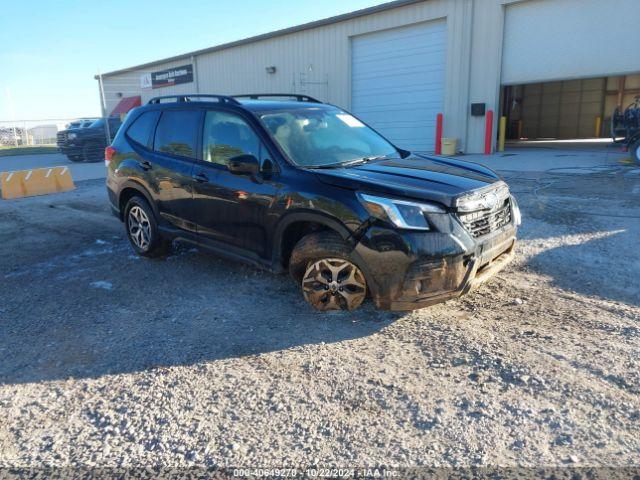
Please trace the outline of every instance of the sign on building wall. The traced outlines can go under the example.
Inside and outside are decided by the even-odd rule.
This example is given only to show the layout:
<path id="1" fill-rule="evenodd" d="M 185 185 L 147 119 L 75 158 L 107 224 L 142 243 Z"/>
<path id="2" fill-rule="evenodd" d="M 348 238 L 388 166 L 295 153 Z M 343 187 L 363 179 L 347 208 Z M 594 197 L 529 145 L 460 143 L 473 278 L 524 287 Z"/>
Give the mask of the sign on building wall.
<path id="1" fill-rule="evenodd" d="M 145 89 L 150 88 L 154 89 L 181 84 L 193 82 L 193 65 L 191 64 L 168 69 L 156 72 L 152 72 L 147 74 L 141 75 L 140 80 L 141 88 Z"/>
<path id="2" fill-rule="evenodd" d="M 140 85 L 141 89 L 148 89 L 152 88 L 152 80 L 151 73 L 147 73 L 140 76 Z"/>

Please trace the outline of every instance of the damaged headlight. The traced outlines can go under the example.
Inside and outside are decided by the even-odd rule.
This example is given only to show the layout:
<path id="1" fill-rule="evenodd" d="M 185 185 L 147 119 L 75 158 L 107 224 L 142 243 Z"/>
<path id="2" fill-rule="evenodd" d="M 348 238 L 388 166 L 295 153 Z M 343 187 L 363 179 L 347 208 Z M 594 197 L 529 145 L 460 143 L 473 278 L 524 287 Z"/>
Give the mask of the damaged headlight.
<path id="1" fill-rule="evenodd" d="M 358 192 L 358 198 L 369 214 L 373 217 L 390 223 L 399 228 L 418 230 L 430 230 L 429 224 L 424 213 L 447 213 L 444 209 L 438 205 L 431 203 L 416 202 L 375 196 Z"/>

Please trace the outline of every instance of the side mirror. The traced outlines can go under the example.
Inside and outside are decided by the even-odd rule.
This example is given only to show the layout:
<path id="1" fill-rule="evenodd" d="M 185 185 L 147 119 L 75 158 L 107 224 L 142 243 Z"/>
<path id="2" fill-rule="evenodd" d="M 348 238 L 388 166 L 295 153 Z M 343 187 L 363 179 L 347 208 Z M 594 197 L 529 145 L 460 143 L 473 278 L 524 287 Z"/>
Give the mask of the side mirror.
<path id="1" fill-rule="evenodd" d="M 238 175 L 249 175 L 253 176 L 258 174 L 260 169 L 259 161 L 255 156 L 248 154 L 244 154 L 229 158 L 228 169 L 231 173 Z"/>

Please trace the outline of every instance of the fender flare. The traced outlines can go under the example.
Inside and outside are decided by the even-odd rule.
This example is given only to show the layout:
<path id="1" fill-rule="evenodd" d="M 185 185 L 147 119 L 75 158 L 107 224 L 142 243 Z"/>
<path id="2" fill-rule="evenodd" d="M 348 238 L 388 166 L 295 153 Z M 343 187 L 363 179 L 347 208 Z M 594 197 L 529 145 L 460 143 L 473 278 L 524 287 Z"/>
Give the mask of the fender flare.
<path id="1" fill-rule="evenodd" d="M 315 222 L 330 228 L 341 236 L 353 249 L 351 253 L 357 262 L 363 273 L 366 279 L 370 293 L 374 299 L 378 297 L 379 293 L 379 287 L 369 267 L 361 256 L 357 248 L 358 243 L 358 239 L 354 236 L 355 232 L 350 231 L 345 225 L 336 218 L 324 213 L 315 211 L 297 211 L 297 212 L 286 215 L 280 222 L 276 228 L 272 250 L 272 264 L 280 271 L 285 271 L 281 256 L 283 235 L 287 227 L 294 223 L 300 221 L 305 222 Z"/>
<path id="2" fill-rule="evenodd" d="M 160 220 L 160 216 L 157 207 L 156 203 L 151 195 L 145 185 L 138 181 L 129 179 L 123 184 L 119 190 L 117 198 L 118 200 L 118 207 L 120 207 L 122 193 L 127 189 L 134 189 L 144 197 L 147 201 L 151 207 L 156 217 L 156 219 Z M 124 212 L 121 208 L 119 214 L 122 221 L 124 218 Z"/>
<path id="3" fill-rule="evenodd" d="M 288 227 L 297 222 L 314 222 L 325 226 L 331 229 L 337 233 L 346 241 L 355 246 L 353 239 L 353 233 L 341 222 L 338 219 L 327 214 L 315 211 L 297 211 L 288 214 L 281 219 L 276 228 L 275 233 L 273 238 L 272 253 L 273 264 L 281 266 L 283 265 L 281 253 L 284 233 Z"/>

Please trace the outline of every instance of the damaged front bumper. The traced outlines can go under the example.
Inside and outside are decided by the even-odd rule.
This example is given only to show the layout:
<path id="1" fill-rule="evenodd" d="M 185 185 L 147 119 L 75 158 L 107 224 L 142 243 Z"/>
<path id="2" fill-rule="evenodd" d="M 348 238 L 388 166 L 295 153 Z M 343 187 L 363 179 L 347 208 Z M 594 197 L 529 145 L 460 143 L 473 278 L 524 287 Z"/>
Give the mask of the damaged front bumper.
<path id="1" fill-rule="evenodd" d="M 405 231 L 380 227 L 371 227 L 360 240 L 354 252 L 365 267 L 372 299 L 378 308 L 389 310 L 414 310 L 455 298 L 470 291 L 504 268 L 514 257 L 517 228 L 513 221 L 501 228 L 480 238 L 473 238 L 453 215 L 442 216 L 438 231 L 420 232 Z"/>

